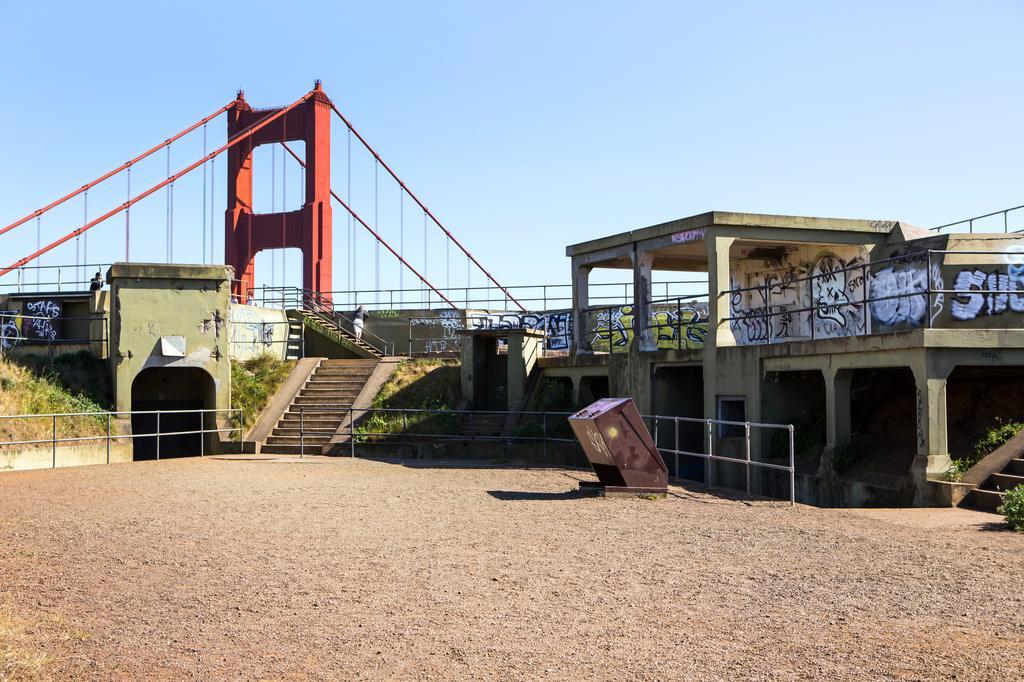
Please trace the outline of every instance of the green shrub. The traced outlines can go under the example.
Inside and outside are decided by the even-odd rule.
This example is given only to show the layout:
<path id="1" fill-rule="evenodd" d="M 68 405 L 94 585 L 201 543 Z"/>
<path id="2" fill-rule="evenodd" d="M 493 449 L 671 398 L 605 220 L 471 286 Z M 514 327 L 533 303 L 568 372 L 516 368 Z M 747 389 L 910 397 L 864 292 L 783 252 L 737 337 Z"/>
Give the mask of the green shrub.
<path id="1" fill-rule="evenodd" d="M 1024 423 L 1009 421 L 997 418 L 993 424 L 975 443 L 971 454 L 951 461 L 950 467 L 946 470 L 945 475 L 946 480 L 957 482 L 961 480 L 966 472 L 986 456 L 1004 444 L 1024 427 Z"/>
<path id="2" fill-rule="evenodd" d="M 271 397 L 290 374 L 294 362 L 281 360 L 269 353 L 240 362 L 234 361 L 231 365 L 231 408 L 242 410 L 247 428 L 253 424 Z M 232 426 L 238 426 L 238 418 L 234 414 L 229 421 Z"/>
<path id="3" fill-rule="evenodd" d="M 973 456 L 975 463 L 1005 443 L 1024 427 L 1024 423 L 1008 421 L 997 419 L 994 423 L 974 445 Z"/>
<path id="4" fill-rule="evenodd" d="M 1020 485 L 1015 488 L 1004 493 L 1003 502 L 996 511 L 1005 516 L 1008 527 L 1013 530 L 1024 532 L 1024 485 Z"/>

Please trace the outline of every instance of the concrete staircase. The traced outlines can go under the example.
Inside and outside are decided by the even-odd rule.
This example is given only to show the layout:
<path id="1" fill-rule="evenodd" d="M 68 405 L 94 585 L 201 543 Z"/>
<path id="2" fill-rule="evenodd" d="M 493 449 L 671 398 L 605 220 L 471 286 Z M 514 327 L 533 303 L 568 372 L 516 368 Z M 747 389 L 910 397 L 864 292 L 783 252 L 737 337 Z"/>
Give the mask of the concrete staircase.
<path id="1" fill-rule="evenodd" d="M 290 318 L 307 327 L 307 334 L 311 331 L 326 337 L 362 358 L 370 360 L 380 360 L 384 355 L 384 348 L 379 348 L 368 342 L 366 338 L 356 339 L 355 334 L 339 324 L 338 320 L 329 313 L 306 309 L 288 311 Z"/>
<path id="2" fill-rule="evenodd" d="M 981 509 L 993 511 L 1002 503 L 1003 492 L 1024 484 L 1024 459 L 1016 458 L 1010 460 L 1001 470 L 988 476 L 980 486 L 969 493 L 964 501 L 964 505 Z"/>
<path id="3" fill-rule="evenodd" d="M 462 415 L 458 423 L 459 433 L 471 437 L 498 437 L 502 436 L 508 416 L 504 414 L 490 414 L 478 412 Z"/>
<path id="4" fill-rule="evenodd" d="M 261 453 L 274 454 L 300 454 L 300 449 L 304 450 L 303 454 L 321 454 L 325 446 L 348 415 L 348 411 L 378 364 L 376 360 L 340 360 L 324 359 L 320 364 L 277 423 L 261 448 Z M 306 410 L 300 419 L 300 408 Z M 305 435 L 300 437 L 300 426 Z"/>

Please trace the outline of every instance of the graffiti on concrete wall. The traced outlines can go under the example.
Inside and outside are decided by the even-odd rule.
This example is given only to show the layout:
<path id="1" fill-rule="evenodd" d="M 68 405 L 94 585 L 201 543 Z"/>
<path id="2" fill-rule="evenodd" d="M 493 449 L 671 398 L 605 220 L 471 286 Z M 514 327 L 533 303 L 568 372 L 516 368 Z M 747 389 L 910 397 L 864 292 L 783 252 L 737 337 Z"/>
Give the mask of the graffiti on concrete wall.
<path id="1" fill-rule="evenodd" d="M 831 338 L 867 333 L 869 325 L 863 304 L 865 287 L 864 272 L 857 268 L 864 262 L 858 255 L 846 260 L 831 252 L 824 252 L 811 262 L 776 263 L 773 269 L 761 269 L 746 273 L 744 285 L 734 276 L 731 282 L 730 307 L 731 327 L 738 344 L 753 344 L 813 338 Z"/>
<path id="2" fill-rule="evenodd" d="M 24 302 L 23 307 L 22 335 L 28 340 L 54 341 L 60 334 L 60 319 L 62 308 L 62 302 L 49 299 L 39 299 Z"/>
<path id="3" fill-rule="evenodd" d="M 649 316 L 648 324 L 657 347 L 661 349 L 702 349 L 708 331 L 707 316 L 707 303 L 676 305 L 655 304 Z M 592 349 L 600 351 L 610 351 L 628 348 L 635 336 L 633 308 L 630 304 L 597 311 L 594 315 L 592 327 L 589 331 Z"/>
<path id="4" fill-rule="evenodd" d="M 566 310 L 543 313 L 488 313 L 468 316 L 468 324 L 471 329 L 531 329 L 545 332 L 546 346 L 548 350 L 566 350 L 570 347 L 573 325 L 571 312 Z"/>
<path id="5" fill-rule="evenodd" d="M 441 353 L 459 350 L 460 346 L 457 332 L 464 328 L 461 316 L 457 310 L 440 310 L 436 316 L 410 318 L 410 325 L 419 329 L 411 330 L 413 351 L 431 353 Z"/>
<path id="6" fill-rule="evenodd" d="M 240 360 L 268 353 L 284 356 L 289 332 L 287 321 L 282 311 L 251 306 L 232 304 L 229 310 L 230 321 L 229 348 L 232 355 Z M 215 311 L 213 317 L 200 323 L 199 328 L 203 333 L 216 332 L 218 320 L 223 327 L 223 321 L 219 316 L 219 312 Z"/>
<path id="7" fill-rule="evenodd" d="M 18 311 L 0 311 L 0 350 L 7 350 L 16 346 L 21 339 L 20 329 L 18 327 Z"/>
<path id="8" fill-rule="evenodd" d="M 932 265 L 929 283 L 928 257 L 921 255 L 896 261 L 870 274 L 870 312 L 877 331 L 884 331 L 886 327 L 900 325 L 921 326 L 926 322 L 933 322 L 942 310 L 944 298 L 942 293 L 932 294 L 929 301 L 929 290 L 943 290 L 943 284 L 940 267 L 937 263 Z"/>
<path id="9" fill-rule="evenodd" d="M 1024 312 L 1024 268 L 1011 265 L 1004 273 L 1001 268 L 987 271 L 977 268 L 960 270 L 955 279 L 953 289 L 957 292 L 951 296 L 950 310 L 952 318 L 959 321 L 968 321 L 983 316 L 1000 315 L 1008 311 L 1019 313 Z"/>

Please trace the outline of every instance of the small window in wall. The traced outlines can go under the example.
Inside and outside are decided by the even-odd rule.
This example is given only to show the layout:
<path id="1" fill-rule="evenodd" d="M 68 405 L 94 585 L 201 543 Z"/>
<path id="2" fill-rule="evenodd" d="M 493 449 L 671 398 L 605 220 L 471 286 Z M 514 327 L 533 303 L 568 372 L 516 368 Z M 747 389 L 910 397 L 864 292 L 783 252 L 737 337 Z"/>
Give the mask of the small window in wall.
<path id="1" fill-rule="evenodd" d="M 720 396 L 718 400 L 717 418 L 722 421 L 739 422 L 746 422 L 745 405 L 745 398 L 741 396 Z M 745 434 L 745 428 L 741 425 L 736 425 L 718 424 L 718 435 L 721 437 L 743 437 Z"/>

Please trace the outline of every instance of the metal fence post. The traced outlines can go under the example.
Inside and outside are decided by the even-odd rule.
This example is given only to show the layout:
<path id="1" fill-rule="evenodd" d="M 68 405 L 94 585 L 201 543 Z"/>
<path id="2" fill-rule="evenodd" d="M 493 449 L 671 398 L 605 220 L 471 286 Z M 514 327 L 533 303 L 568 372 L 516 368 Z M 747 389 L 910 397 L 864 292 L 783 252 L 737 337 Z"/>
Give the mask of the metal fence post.
<path id="1" fill-rule="evenodd" d="M 300 459 L 304 454 L 304 411 L 300 405 L 299 409 L 300 423 Z"/>
<path id="2" fill-rule="evenodd" d="M 675 463 L 674 470 L 674 476 L 679 479 L 679 421 L 678 417 L 675 417 L 674 422 L 674 459 Z"/>
<path id="3" fill-rule="evenodd" d="M 200 420 L 200 429 L 199 433 L 200 437 L 200 453 L 201 457 L 205 456 L 205 412 L 201 411 L 199 412 Z"/>
<path id="4" fill-rule="evenodd" d="M 928 249 L 926 266 L 927 274 L 927 306 L 925 311 L 927 327 L 932 328 L 932 316 L 931 312 L 932 302 L 932 290 L 933 286 L 931 266 L 932 262 L 932 251 Z"/>
<path id="5" fill-rule="evenodd" d="M 159 461 L 160 459 L 160 435 L 161 431 L 160 422 L 160 418 L 161 412 L 157 411 L 157 419 L 156 442 L 156 460 Z"/>
<path id="6" fill-rule="evenodd" d="M 706 422 L 707 427 L 706 431 L 707 439 L 707 446 L 706 450 L 707 454 L 707 467 L 705 483 L 708 488 L 712 488 L 713 466 L 713 443 L 714 437 L 712 420 L 708 419 Z"/>
<path id="7" fill-rule="evenodd" d="M 547 464 L 548 462 L 547 438 L 546 419 L 546 412 L 542 412 L 542 428 L 543 450 L 544 463 Z"/>
<path id="8" fill-rule="evenodd" d="M 56 453 L 57 431 L 56 427 L 57 417 L 55 413 L 52 417 L 52 467 L 55 468 L 56 466 Z"/>
<path id="9" fill-rule="evenodd" d="M 109 464 L 110 463 L 111 445 L 111 416 L 109 412 L 106 415 L 106 463 Z"/>
<path id="10" fill-rule="evenodd" d="M 795 459 L 794 436 L 794 427 L 791 423 L 788 427 L 789 437 L 789 452 L 790 474 L 790 496 L 791 506 L 795 506 Z"/>
<path id="11" fill-rule="evenodd" d="M 747 495 L 751 496 L 751 457 L 750 434 L 750 422 L 745 422 L 745 449 L 746 471 L 746 485 Z"/>
<path id="12" fill-rule="evenodd" d="M 350 450 L 350 457 L 354 458 L 355 456 L 354 424 L 354 410 L 350 406 L 349 411 L 349 418 Z"/>

